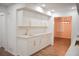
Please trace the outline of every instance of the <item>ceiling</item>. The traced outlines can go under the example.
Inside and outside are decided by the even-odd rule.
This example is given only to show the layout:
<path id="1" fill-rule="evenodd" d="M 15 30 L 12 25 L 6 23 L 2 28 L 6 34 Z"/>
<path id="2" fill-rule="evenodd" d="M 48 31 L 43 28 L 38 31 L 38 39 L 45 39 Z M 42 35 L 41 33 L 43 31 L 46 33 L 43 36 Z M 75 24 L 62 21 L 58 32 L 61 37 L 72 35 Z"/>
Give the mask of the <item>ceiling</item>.
<path id="1" fill-rule="evenodd" d="M 46 10 L 52 10 L 52 9 L 56 11 L 69 10 L 71 10 L 73 6 L 74 7 L 77 5 L 74 3 L 31 3 L 28 5 L 35 6 L 41 6 L 43 4 L 47 5 L 43 8 Z"/>
<path id="2" fill-rule="evenodd" d="M 52 10 L 52 9 L 56 11 L 69 10 L 71 10 L 71 8 L 76 6 L 76 4 L 74 3 L 26 3 L 26 5 L 34 7 L 35 6 L 42 6 L 40 5 L 45 4 L 47 6 L 43 7 L 43 9 L 48 10 Z M 15 3 L 0 3 L 0 6 L 10 6 L 14 4 Z M 17 4 L 19 4 L 18 2 Z"/>
<path id="3" fill-rule="evenodd" d="M 5 6 L 10 6 L 14 4 L 15 3 L 0 3 L 0 6 L 4 6 L 7 7 Z"/>

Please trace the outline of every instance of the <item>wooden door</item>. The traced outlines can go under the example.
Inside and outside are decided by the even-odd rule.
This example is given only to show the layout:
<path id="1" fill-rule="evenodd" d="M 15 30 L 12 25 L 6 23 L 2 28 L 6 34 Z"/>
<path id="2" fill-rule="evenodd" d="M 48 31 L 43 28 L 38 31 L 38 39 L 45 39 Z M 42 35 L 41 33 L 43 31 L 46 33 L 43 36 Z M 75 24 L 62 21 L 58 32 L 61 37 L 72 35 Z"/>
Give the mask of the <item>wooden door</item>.
<path id="1" fill-rule="evenodd" d="M 71 22 L 72 18 L 71 16 L 67 16 L 63 17 L 55 17 L 54 20 L 55 24 L 54 25 L 54 35 L 55 37 L 64 38 L 71 38 L 71 24 L 72 26 Z"/>

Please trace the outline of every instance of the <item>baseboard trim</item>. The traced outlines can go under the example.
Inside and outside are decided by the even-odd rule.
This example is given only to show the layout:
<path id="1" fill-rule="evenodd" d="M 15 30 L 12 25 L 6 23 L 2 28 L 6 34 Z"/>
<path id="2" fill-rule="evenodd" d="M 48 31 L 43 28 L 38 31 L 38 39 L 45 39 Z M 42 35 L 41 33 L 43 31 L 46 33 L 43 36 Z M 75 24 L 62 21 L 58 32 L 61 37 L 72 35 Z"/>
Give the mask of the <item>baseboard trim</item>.
<path id="1" fill-rule="evenodd" d="M 40 51 L 50 46 L 51 46 L 51 44 L 47 46 L 34 53 L 31 55 L 29 56 L 33 56 Z"/>
<path id="2" fill-rule="evenodd" d="M 54 37 L 55 40 L 55 38 L 64 39 L 72 39 L 70 38 L 66 38 L 58 37 Z"/>
<path id="3" fill-rule="evenodd" d="M 69 53 L 72 46 L 70 44 L 70 46 L 67 51 L 65 55 L 65 56 L 69 56 Z"/>
<path id="4" fill-rule="evenodd" d="M 15 53 L 10 51 L 11 50 L 5 49 L 7 51 L 13 55 L 13 56 L 17 56 L 16 55 Z"/>

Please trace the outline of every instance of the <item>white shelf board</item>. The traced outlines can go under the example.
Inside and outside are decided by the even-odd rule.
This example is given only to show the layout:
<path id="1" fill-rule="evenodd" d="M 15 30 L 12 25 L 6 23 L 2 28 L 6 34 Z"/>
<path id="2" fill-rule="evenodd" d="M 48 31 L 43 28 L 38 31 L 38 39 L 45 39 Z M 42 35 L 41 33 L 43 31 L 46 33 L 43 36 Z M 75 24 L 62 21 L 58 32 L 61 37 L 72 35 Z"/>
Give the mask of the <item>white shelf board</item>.
<path id="1" fill-rule="evenodd" d="M 43 27 L 47 28 L 49 26 L 16 26 L 19 27 L 38 27 L 42 28 Z"/>

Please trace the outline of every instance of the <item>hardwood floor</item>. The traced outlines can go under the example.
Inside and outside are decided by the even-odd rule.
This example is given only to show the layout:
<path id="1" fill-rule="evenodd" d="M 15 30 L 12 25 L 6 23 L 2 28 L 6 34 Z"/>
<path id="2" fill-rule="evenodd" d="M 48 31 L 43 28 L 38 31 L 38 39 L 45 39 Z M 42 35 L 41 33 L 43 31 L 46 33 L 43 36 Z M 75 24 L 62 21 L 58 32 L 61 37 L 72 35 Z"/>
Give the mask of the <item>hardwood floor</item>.
<path id="1" fill-rule="evenodd" d="M 31 56 L 64 56 L 69 47 L 71 43 L 70 44 L 71 40 L 69 39 L 59 38 L 55 38 L 54 46 L 49 46 L 44 49 L 43 49 L 36 53 Z M 0 56 L 13 56 L 13 55 L 6 51 L 4 50 L 6 49 L 0 48 Z"/>
<path id="2" fill-rule="evenodd" d="M 71 43 L 71 40 L 70 39 L 60 38 L 55 38 L 54 46 L 50 46 L 44 49 L 33 55 L 34 56 L 64 56 L 68 49 Z"/>
<path id="3" fill-rule="evenodd" d="M 5 50 L 4 48 L 0 48 L 0 56 L 14 56 L 12 54 L 6 51 Z"/>

